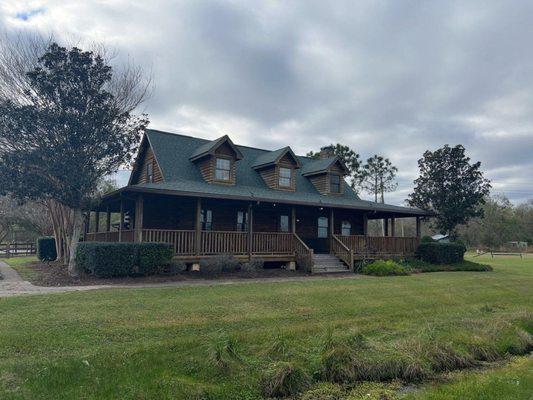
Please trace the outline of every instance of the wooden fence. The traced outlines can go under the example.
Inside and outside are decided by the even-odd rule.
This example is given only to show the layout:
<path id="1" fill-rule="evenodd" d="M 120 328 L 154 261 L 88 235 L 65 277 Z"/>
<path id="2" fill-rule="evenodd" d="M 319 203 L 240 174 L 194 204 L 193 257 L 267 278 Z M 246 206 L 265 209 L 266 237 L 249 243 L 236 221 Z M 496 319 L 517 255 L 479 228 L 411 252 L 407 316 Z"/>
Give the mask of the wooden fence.
<path id="1" fill-rule="evenodd" d="M 0 257 L 8 258 L 14 256 L 21 256 L 25 255 L 26 256 L 36 254 L 36 247 L 35 243 L 0 243 Z"/>

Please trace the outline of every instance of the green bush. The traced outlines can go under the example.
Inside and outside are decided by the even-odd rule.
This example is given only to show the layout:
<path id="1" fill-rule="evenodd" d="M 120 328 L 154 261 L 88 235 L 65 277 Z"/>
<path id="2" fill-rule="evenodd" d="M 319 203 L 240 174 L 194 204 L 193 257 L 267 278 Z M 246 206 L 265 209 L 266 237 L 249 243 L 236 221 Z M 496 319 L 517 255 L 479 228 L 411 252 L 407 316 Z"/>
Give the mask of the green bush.
<path id="1" fill-rule="evenodd" d="M 409 269 L 402 265 L 392 260 L 377 260 L 362 267 L 362 273 L 368 275 L 380 276 L 403 275 L 409 275 L 410 273 Z"/>
<path id="2" fill-rule="evenodd" d="M 174 252 L 172 245 L 161 243 L 142 243 L 138 245 L 138 273 L 145 275 L 156 274 L 161 270 L 163 266 L 167 265 L 171 262 Z"/>
<path id="3" fill-rule="evenodd" d="M 421 243 L 418 247 L 416 253 L 418 258 L 424 261 L 434 264 L 451 264 L 463 261 L 466 250 L 465 246 L 457 243 Z"/>
<path id="4" fill-rule="evenodd" d="M 461 262 L 456 263 L 447 265 L 445 264 L 433 264 L 423 261 L 419 259 L 409 259 L 402 263 L 402 264 L 410 267 L 413 271 L 420 272 L 429 272 L 452 271 L 492 271 L 493 269 L 490 265 L 482 264 L 466 260 Z"/>
<path id="5" fill-rule="evenodd" d="M 258 271 L 259 270 L 263 269 L 264 265 L 264 260 L 260 259 L 251 259 L 250 261 L 243 264 L 242 264 L 240 268 L 242 272 L 249 273 L 254 273 Z"/>
<path id="6" fill-rule="evenodd" d="M 220 274 L 224 272 L 232 272 L 236 271 L 241 268 L 241 263 L 232 255 L 221 255 L 208 259 L 202 260 L 200 263 L 200 274 L 210 276 L 215 276 Z"/>
<path id="7" fill-rule="evenodd" d="M 181 273 L 187 271 L 187 266 L 183 261 L 179 260 L 172 260 L 167 264 L 162 266 L 159 271 L 161 275 L 176 275 Z"/>
<path id="8" fill-rule="evenodd" d="M 269 365 L 265 370 L 260 380 L 260 386 L 262 393 L 265 397 L 285 397 L 294 396 L 306 390 L 310 384 L 310 378 L 306 372 L 301 368 L 289 362 L 277 362 Z"/>
<path id="9" fill-rule="evenodd" d="M 95 276 L 103 278 L 129 276 L 135 275 L 140 273 L 144 274 L 157 273 L 159 269 L 170 263 L 172 255 L 172 248 L 170 245 L 161 243 L 119 243 L 97 242 L 85 242 L 79 244 L 76 255 L 76 260 L 78 267 Z"/>
<path id="10" fill-rule="evenodd" d="M 37 240 L 37 258 L 42 261 L 52 261 L 56 260 L 57 256 L 56 248 L 55 239 L 54 237 L 39 237 Z"/>

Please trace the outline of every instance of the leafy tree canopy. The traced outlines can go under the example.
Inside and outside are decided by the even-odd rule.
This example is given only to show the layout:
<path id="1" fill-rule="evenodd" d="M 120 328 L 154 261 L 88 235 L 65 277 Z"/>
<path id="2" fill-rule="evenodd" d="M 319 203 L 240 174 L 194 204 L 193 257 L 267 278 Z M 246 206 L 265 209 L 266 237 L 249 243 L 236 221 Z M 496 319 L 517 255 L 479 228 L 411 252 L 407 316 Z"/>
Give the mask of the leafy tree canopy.
<path id="1" fill-rule="evenodd" d="M 433 152 L 427 150 L 418 162 L 420 176 L 414 181 L 415 187 L 413 193 L 409 195 L 408 201 L 411 206 L 415 206 L 436 212 L 435 227 L 443 233 L 450 233 L 455 236 L 455 229 L 457 225 L 466 223 L 469 219 L 483 215 L 483 210 L 480 206 L 484 204 L 491 188 L 490 181 L 484 178 L 480 168 L 481 162 L 470 163 L 470 158 L 465 155 L 465 149 L 461 144 L 454 147 L 447 145 Z"/>
<path id="2" fill-rule="evenodd" d="M 139 141 L 140 134 L 148 122 L 145 117 L 135 117 L 120 107 L 112 93 L 108 89 L 112 76 L 112 70 L 99 55 L 76 48 L 67 49 L 54 43 L 38 61 L 37 66 L 27 73 L 29 89 L 25 90 L 25 101 L 17 102 L 7 99 L 0 102 L 0 185 L 2 192 L 11 192 L 15 197 L 38 199 L 51 198 L 74 209 L 83 208 L 103 177 L 117 170 L 119 166 L 130 160 Z"/>

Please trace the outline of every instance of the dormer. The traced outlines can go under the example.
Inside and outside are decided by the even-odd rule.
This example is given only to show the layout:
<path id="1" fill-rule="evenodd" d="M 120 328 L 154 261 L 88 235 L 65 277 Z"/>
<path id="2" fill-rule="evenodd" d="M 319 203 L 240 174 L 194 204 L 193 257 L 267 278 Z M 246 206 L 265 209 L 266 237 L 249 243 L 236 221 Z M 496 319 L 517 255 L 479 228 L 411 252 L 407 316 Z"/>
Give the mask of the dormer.
<path id="1" fill-rule="evenodd" d="M 306 163 L 302 169 L 302 175 L 308 178 L 320 194 L 327 195 L 343 195 L 345 186 L 344 177 L 350 172 L 342 160 L 337 156 L 331 156 L 333 157 L 322 158 Z"/>
<path id="2" fill-rule="evenodd" d="M 296 169 L 300 168 L 301 166 L 299 159 L 289 147 L 285 147 L 274 151 L 264 153 L 255 160 L 252 166 L 261 176 L 265 183 L 269 188 L 278 190 L 295 191 L 296 189 Z"/>
<path id="3" fill-rule="evenodd" d="M 235 184 L 236 180 L 236 162 L 244 157 L 239 149 L 235 146 L 229 137 L 226 135 L 218 139 L 209 142 L 197 148 L 189 159 L 198 166 L 204 180 L 209 183 L 230 184 Z"/>
<path id="4" fill-rule="evenodd" d="M 137 157 L 134 162 L 128 185 L 151 183 L 159 183 L 164 181 L 161 170 L 147 136 L 145 135 L 142 140 L 139 149 Z"/>

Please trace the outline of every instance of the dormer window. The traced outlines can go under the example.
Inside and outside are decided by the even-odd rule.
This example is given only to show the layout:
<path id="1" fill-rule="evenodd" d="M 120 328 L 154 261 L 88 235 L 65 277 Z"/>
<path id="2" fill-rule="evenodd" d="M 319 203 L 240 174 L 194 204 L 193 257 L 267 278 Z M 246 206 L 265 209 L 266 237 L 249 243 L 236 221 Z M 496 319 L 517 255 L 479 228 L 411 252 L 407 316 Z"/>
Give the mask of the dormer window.
<path id="1" fill-rule="evenodd" d="M 225 158 L 221 158 L 217 157 L 216 159 L 215 178 L 216 180 L 223 181 L 228 181 L 230 180 L 231 172 L 230 174 L 231 168 L 231 160 Z"/>
<path id="2" fill-rule="evenodd" d="M 288 188 L 292 187 L 292 171 L 290 168 L 280 167 L 279 170 L 279 186 L 282 187 L 286 187 Z"/>
<path id="3" fill-rule="evenodd" d="M 149 162 L 146 166 L 146 181 L 149 183 L 153 183 L 153 162 Z"/>
<path id="4" fill-rule="evenodd" d="M 330 177 L 330 193 L 339 193 L 341 192 L 341 188 L 340 184 L 341 180 L 340 175 L 335 174 L 331 174 Z"/>

